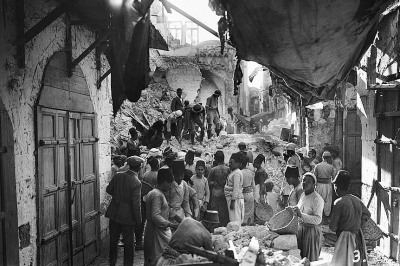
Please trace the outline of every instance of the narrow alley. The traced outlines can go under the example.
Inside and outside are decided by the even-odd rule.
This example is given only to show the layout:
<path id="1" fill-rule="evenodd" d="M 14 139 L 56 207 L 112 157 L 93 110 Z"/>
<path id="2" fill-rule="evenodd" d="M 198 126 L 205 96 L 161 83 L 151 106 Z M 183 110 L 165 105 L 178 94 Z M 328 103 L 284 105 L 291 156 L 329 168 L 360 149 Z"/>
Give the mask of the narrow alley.
<path id="1" fill-rule="evenodd" d="M 318 1 L 262 0 L 0 0 L 0 266 L 73 265 L 304 265 L 399 265 L 400 257 L 400 69 L 400 0 L 322 0 Z"/>

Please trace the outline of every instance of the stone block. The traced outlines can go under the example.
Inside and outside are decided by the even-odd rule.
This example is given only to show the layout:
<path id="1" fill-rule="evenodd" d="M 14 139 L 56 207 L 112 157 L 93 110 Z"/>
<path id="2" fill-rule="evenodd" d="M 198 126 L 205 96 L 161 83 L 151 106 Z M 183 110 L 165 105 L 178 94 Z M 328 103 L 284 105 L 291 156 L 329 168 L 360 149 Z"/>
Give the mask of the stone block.
<path id="1" fill-rule="evenodd" d="M 301 259 L 300 250 L 301 249 L 292 249 L 288 251 L 290 252 L 287 254 L 298 258 Z"/>
<path id="2" fill-rule="evenodd" d="M 227 228 L 225 227 L 217 227 L 219 228 L 215 228 L 213 233 L 215 234 L 213 235 L 226 235 L 227 233 Z"/>
<path id="3" fill-rule="evenodd" d="M 273 247 L 277 249 L 284 250 L 298 249 L 297 243 L 297 239 L 296 235 L 281 235 L 273 240 Z"/>
<path id="4" fill-rule="evenodd" d="M 226 227 L 228 232 L 234 231 L 238 231 L 240 228 L 240 223 L 236 221 L 234 222 L 232 222 L 228 223 L 227 227 Z"/>

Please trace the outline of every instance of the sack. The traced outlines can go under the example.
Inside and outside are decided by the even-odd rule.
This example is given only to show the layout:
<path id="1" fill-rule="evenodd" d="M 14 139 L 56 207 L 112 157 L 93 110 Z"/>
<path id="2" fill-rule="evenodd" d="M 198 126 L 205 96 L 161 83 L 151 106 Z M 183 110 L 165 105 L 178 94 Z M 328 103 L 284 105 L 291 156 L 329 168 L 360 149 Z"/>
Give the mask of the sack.
<path id="1" fill-rule="evenodd" d="M 384 234 L 377 224 L 370 218 L 368 218 L 368 220 L 361 225 L 361 229 L 363 233 L 365 240 L 370 241 L 377 241 L 384 236 Z"/>

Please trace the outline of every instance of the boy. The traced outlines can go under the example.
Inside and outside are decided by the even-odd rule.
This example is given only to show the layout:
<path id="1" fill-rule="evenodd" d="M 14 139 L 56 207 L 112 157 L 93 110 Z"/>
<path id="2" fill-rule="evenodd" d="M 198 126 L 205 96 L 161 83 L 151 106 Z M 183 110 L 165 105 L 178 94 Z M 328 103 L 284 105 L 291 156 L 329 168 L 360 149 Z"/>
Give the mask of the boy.
<path id="1" fill-rule="evenodd" d="M 207 209 L 208 201 L 209 203 L 210 193 L 209 189 L 208 180 L 204 177 L 205 167 L 205 162 L 202 160 L 198 160 L 196 164 L 196 175 L 195 175 L 191 177 L 191 181 L 193 182 L 192 188 L 196 191 L 200 209 L 200 217 L 195 217 L 201 219 L 202 215 Z"/>
<path id="2" fill-rule="evenodd" d="M 279 193 L 274 192 L 273 190 L 274 186 L 275 186 L 273 182 L 269 181 L 265 183 L 265 187 L 267 203 L 272 207 L 274 215 L 275 214 L 276 214 L 278 209 L 278 205 Z"/>

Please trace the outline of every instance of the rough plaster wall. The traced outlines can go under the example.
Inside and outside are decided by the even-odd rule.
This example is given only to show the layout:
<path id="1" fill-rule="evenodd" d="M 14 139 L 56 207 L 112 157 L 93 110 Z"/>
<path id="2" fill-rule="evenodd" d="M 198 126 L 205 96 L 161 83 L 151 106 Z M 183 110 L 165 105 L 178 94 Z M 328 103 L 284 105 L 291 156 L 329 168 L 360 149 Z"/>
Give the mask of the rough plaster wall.
<path id="1" fill-rule="evenodd" d="M 191 66 L 179 65 L 169 69 L 166 74 L 166 78 L 169 86 L 176 91 L 177 88 L 183 88 L 183 99 L 193 102 L 197 96 L 198 90 L 203 79 L 199 67 Z"/>
<path id="2" fill-rule="evenodd" d="M 34 128 L 35 106 L 40 88 L 44 69 L 50 57 L 56 52 L 64 49 L 65 27 L 63 19 L 59 19 L 49 26 L 30 42 L 25 45 L 26 67 L 22 69 L 18 68 L 14 57 L 16 50 L 12 43 L 15 41 L 15 3 L 11 0 L 7 0 L 3 2 L 8 10 L 0 14 L 6 14 L 5 25 L 0 24 L 0 34 L 2 40 L 0 44 L 0 96 L 9 114 L 14 128 L 15 154 L 15 167 L 18 208 L 18 226 L 26 228 L 26 224 L 30 224 L 30 245 L 24 248 L 20 248 L 20 265 L 36 265 L 37 251 L 36 243 L 38 242 L 37 235 L 36 196 L 36 180 L 35 133 Z M 102 90 L 97 90 L 95 83 L 96 77 L 94 57 L 93 53 L 80 63 L 88 84 L 95 109 L 98 115 L 98 129 L 100 140 L 99 145 L 100 185 L 104 188 L 104 180 L 110 171 L 110 156 L 108 147 L 109 133 L 109 116 L 111 109 L 109 102 L 109 90 L 104 87 L 111 85 L 108 80 L 103 82 Z M 55 7 L 57 3 L 48 1 L 33 0 L 25 2 L 25 30 L 29 29 Z M 78 27 L 73 33 L 74 43 L 73 53 L 75 57 L 79 54 L 94 41 L 94 35 L 88 31 Z M 102 187 L 101 198 L 104 198 L 104 191 Z"/>

